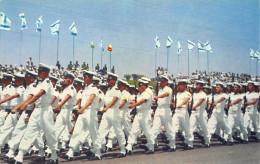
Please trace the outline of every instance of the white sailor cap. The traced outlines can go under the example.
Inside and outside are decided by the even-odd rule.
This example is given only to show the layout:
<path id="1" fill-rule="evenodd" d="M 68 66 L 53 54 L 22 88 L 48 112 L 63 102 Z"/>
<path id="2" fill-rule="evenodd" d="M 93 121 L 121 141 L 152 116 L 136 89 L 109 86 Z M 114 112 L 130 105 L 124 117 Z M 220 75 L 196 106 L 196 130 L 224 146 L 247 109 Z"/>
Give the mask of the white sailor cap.
<path id="1" fill-rule="evenodd" d="M 120 79 L 117 81 L 118 85 L 125 85 L 126 87 L 127 83 L 127 82 L 121 79 Z"/>
<path id="2" fill-rule="evenodd" d="M 130 88 L 135 88 L 135 86 L 134 85 L 130 85 Z"/>
<path id="3" fill-rule="evenodd" d="M 188 81 L 186 80 L 188 79 L 179 79 L 178 82 L 178 84 L 182 83 L 186 83 L 186 85 Z"/>
<path id="4" fill-rule="evenodd" d="M 187 84 L 187 88 L 194 88 L 194 85 L 189 84 L 188 86 Z"/>
<path id="5" fill-rule="evenodd" d="M 233 86 L 233 83 L 229 82 L 225 84 L 227 85 L 225 86 Z"/>
<path id="6" fill-rule="evenodd" d="M 243 87 L 247 87 L 247 83 L 241 83 L 242 88 Z"/>
<path id="7" fill-rule="evenodd" d="M 52 81 L 58 81 L 58 78 L 51 75 L 49 75 L 49 79 Z"/>
<path id="8" fill-rule="evenodd" d="M 169 78 L 167 76 L 163 75 L 160 76 L 160 81 L 166 80 L 169 81 Z"/>
<path id="9" fill-rule="evenodd" d="M 33 71 L 27 70 L 26 71 L 25 77 L 30 77 L 37 78 L 37 73 Z"/>
<path id="10" fill-rule="evenodd" d="M 83 75 L 84 77 L 89 76 L 93 76 L 97 73 L 87 70 L 83 70 Z"/>
<path id="11" fill-rule="evenodd" d="M 205 82 L 201 80 L 197 80 L 196 79 L 195 84 L 200 84 L 204 85 L 205 83 Z"/>
<path id="12" fill-rule="evenodd" d="M 64 75 L 64 78 L 70 78 L 74 80 L 75 78 L 75 77 L 74 73 L 67 71 L 66 71 Z"/>
<path id="13" fill-rule="evenodd" d="M 118 79 L 118 75 L 115 74 L 111 72 L 108 72 L 107 75 L 108 75 L 108 79 L 113 79 L 117 80 Z"/>
<path id="14" fill-rule="evenodd" d="M 84 81 L 77 78 L 75 78 L 74 81 L 74 85 L 83 85 Z"/>
<path id="15" fill-rule="evenodd" d="M 225 87 L 224 83 L 223 83 L 220 81 L 216 82 L 216 85 L 219 85 L 223 87 L 224 88 Z"/>
<path id="16" fill-rule="evenodd" d="M 253 81 L 249 81 L 248 80 L 247 85 L 252 84 L 254 85 L 254 82 Z"/>
<path id="17" fill-rule="evenodd" d="M 144 85 L 148 85 L 149 82 L 141 79 L 140 80 L 139 78 L 138 83 L 139 81 L 138 86 Z"/>
<path id="18" fill-rule="evenodd" d="M 47 65 L 43 63 L 40 63 L 38 67 L 38 71 L 47 70 L 45 71 L 50 71 L 51 70 L 50 66 Z"/>
<path id="19" fill-rule="evenodd" d="M 152 80 L 146 77 L 141 77 L 141 80 L 148 81 L 150 84 L 151 81 Z"/>
<path id="20" fill-rule="evenodd" d="M 107 88 L 109 86 L 105 83 L 101 83 L 99 87 L 102 88 Z"/>
<path id="21" fill-rule="evenodd" d="M 13 75 L 7 73 L 3 73 L 3 79 L 12 79 L 13 77 Z"/>
<path id="22" fill-rule="evenodd" d="M 101 79 L 95 76 L 94 75 L 92 81 L 94 82 L 98 82 L 98 84 L 101 80 Z"/>
<path id="23" fill-rule="evenodd" d="M 254 82 L 254 86 L 259 86 L 259 83 L 258 82 Z"/>
<path id="24" fill-rule="evenodd" d="M 206 85 L 202 88 L 209 89 L 211 88 L 207 85 Z"/>
<path id="25" fill-rule="evenodd" d="M 24 74 L 16 73 L 14 75 L 15 80 L 16 79 L 22 79 L 26 76 Z"/>
<path id="26" fill-rule="evenodd" d="M 234 87 L 235 85 L 239 87 L 239 88 L 242 87 L 240 83 L 236 82 L 233 83 Z"/>

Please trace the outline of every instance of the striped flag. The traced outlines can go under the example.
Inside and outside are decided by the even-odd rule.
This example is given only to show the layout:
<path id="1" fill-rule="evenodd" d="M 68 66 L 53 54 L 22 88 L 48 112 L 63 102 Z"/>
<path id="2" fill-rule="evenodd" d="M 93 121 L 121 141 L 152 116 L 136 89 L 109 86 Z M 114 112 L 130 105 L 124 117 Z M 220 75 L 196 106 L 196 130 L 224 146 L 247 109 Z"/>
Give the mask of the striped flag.
<path id="1" fill-rule="evenodd" d="M 167 43 L 166 42 L 166 47 L 169 48 L 173 42 L 171 38 L 169 37 L 171 36 L 168 36 Z"/>
<path id="2" fill-rule="evenodd" d="M 205 44 L 198 40 L 198 51 L 201 52 L 205 52 Z"/>
<path id="3" fill-rule="evenodd" d="M 250 59 L 254 59 L 254 52 L 251 48 L 250 51 Z"/>
<path id="4" fill-rule="evenodd" d="M 2 11 L 0 14 L 0 30 L 3 30 L 10 31 L 11 25 L 11 20 L 8 18 L 6 16 Z"/>
<path id="5" fill-rule="evenodd" d="M 71 26 L 69 28 L 70 32 L 71 30 L 71 35 L 76 36 L 77 36 L 77 30 L 75 24 L 75 22 L 73 22 Z"/>
<path id="6" fill-rule="evenodd" d="M 37 26 L 36 31 L 37 32 L 41 32 L 42 28 L 43 20 L 42 21 L 42 16 L 40 16 L 36 22 L 36 28 Z"/>
<path id="7" fill-rule="evenodd" d="M 94 42 L 93 40 L 90 44 L 92 49 L 95 48 L 94 43 Z"/>
<path id="8" fill-rule="evenodd" d="M 23 30 L 27 28 L 26 20 L 25 17 L 24 13 L 20 13 L 19 16 L 22 21 L 21 28 L 21 30 Z"/>
<path id="9" fill-rule="evenodd" d="M 259 53 L 257 50 L 254 54 L 254 58 L 258 60 L 260 58 Z"/>
<path id="10" fill-rule="evenodd" d="M 258 56 L 257 61 L 260 61 L 260 54 L 257 50 L 256 52 L 257 56 Z"/>
<path id="11" fill-rule="evenodd" d="M 194 43 L 189 40 L 188 41 L 188 50 L 190 51 L 195 47 L 195 43 Z"/>
<path id="12" fill-rule="evenodd" d="M 110 52 L 112 52 L 112 44 L 109 44 L 108 49 L 106 49 Z"/>
<path id="13" fill-rule="evenodd" d="M 59 34 L 60 20 L 57 20 L 57 21 L 50 25 L 50 27 L 52 35 L 54 35 Z"/>
<path id="14" fill-rule="evenodd" d="M 104 51 L 103 42 L 103 41 L 102 39 L 99 45 L 99 47 L 100 47 L 102 51 Z"/>
<path id="15" fill-rule="evenodd" d="M 155 48 L 160 48 L 160 42 L 158 38 L 158 36 L 156 36 L 154 40 L 156 43 Z"/>
<path id="16" fill-rule="evenodd" d="M 178 56 L 182 50 L 180 42 L 178 40 L 178 51 L 177 49 Z"/>
<path id="17" fill-rule="evenodd" d="M 204 49 L 211 53 L 212 53 L 212 49 L 211 46 L 207 40 L 207 43 L 205 43 L 205 48 Z"/>

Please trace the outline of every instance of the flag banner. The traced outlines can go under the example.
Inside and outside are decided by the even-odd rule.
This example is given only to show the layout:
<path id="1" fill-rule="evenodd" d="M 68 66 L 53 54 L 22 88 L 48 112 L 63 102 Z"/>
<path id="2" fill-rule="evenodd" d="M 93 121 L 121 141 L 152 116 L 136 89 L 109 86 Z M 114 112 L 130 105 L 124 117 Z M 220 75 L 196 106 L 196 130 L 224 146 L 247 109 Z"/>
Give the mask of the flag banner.
<path id="1" fill-rule="evenodd" d="M 167 43 L 166 42 L 166 47 L 169 48 L 173 42 L 171 38 L 169 37 L 171 36 L 168 36 Z"/>
<path id="2" fill-rule="evenodd" d="M 99 47 L 100 47 L 102 51 L 104 51 L 103 42 L 103 41 L 102 39 L 99 45 Z"/>
<path id="3" fill-rule="evenodd" d="M 188 50 L 190 51 L 195 47 L 195 43 L 194 43 L 189 40 L 188 41 Z"/>
<path id="4" fill-rule="evenodd" d="M 205 48 L 204 49 L 211 53 L 212 53 L 212 49 L 211 46 L 207 40 L 207 43 L 205 43 Z"/>
<path id="5" fill-rule="evenodd" d="M 182 50 L 180 42 L 178 40 L 178 51 L 177 49 L 178 56 Z"/>
<path id="6" fill-rule="evenodd" d="M 250 51 L 250 59 L 254 59 L 254 52 L 251 48 Z"/>
<path id="7" fill-rule="evenodd" d="M 27 26 L 25 17 L 24 13 L 20 13 L 19 16 L 22 21 L 21 26 L 21 30 L 23 30 L 27 28 Z"/>
<path id="8" fill-rule="evenodd" d="M 106 49 L 110 52 L 112 52 L 112 44 L 109 44 L 108 49 Z"/>
<path id="9" fill-rule="evenodd" d="M 59 34 L 60 20 L 57 20 L 57 21 L 50 25 L 50 27 L 52 35 L 54 35 Z"/>
<path id="10" fill-rule="evenodd" d="M 198 40 L 198 51 L 201 52 L 205 52 L 205 44 Z"/>
<path id="11" fill-rule="evenodd" d="M 260 58 L 259 53 L 257 50 L 254 54 L 254 59 L 258 59 L 257 60 Z"/>
<path id="12" fill-rule="evenodd" d="M 93 40 L 90 44 L 92 49 L 95 48 L 94 43 L 94 42 Z"/>
<path id="13" fill-rule="evenodd" d="M 154 40 L 156 43 L 155 48 L 160 48 L 160 42 L 158 38 L 158 36 L 156 36 Z"/>
<path id="14" fill-rule="evenodd" d="M 8 18 L 6 16 L 2 11 L 0 14 L 0 30 L 3 30 L 10 31 L 11 25 L 11 20 Z"/>
<path id="15" fill-rule="evenodd" d="M 260 54 L 257 50 L 256 52 L 258 59 L 257 57 L 257 61 L 260 61 Z"/>
<path id="16" fill-rule="evenodd" d="M 76 36 L 77 36 L 77 30 L 75 24 L 75 22 L 73 22 L 71 26 L 69 28 L 70 32 L 71 30 L 71 35 Z"/>
<path id="17" fill-rule="evenodd" d="M 41 18 L 40 16 L 36 22 L 36 32 L 41 32 L 42 28 L 43 20 L 42 19 L 42 15 Z"/>

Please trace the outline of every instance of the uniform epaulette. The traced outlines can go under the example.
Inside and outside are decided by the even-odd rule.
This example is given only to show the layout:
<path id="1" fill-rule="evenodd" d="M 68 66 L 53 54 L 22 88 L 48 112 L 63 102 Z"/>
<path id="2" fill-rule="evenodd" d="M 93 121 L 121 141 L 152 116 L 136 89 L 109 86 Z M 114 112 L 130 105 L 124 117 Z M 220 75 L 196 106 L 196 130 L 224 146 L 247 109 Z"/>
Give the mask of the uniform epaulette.
<path id="1" fill-rule="evenodd" d="M 50 83 L 50 81 L 48 80 L 45 82 Z"/>

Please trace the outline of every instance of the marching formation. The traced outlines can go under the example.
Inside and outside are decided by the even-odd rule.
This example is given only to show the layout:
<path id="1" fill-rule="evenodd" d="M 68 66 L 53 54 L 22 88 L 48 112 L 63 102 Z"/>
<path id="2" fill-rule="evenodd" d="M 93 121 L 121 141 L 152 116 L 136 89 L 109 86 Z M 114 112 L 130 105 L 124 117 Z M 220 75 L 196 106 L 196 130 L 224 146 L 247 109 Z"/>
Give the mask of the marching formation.
<path id="1" fill-rule="evenodd" d="M 9 163 L 22 163 L 25 154 L 37 149 L 38 157 L 34 162 L 44 162 L 46 157 L 50 158 L 49 163 L 58 163 L 58 155 L 68 149 L 67 153 L 61 157 L 72 161 L 75 154 L 79 154 L 83 147 L 89 147 L 86 156 L 92 160 L 101 160 L 103 152 L 111 150 L 114 144 L 118 143 L 120 150 L 118 159 L 131 154 L 138 138 L 143 134 L 146 138 L 147 142 L 144 149 L 146 154 L 153 154 L 158 143 L 158 134 L 165 133 L 168 145 L 163 150 L 171 152 L 176 150 L 176 134 L 181 133 L 185 139 L 184 143 L 186 149 L 193 149 L 194 132 L 201 136 L 204 147 L 210 147 L 211 137 L 216 134 L 224 144 L 232 145 L 234 137 L 239 139 L 242 143 L 246 144 L 251 136 L 251 132 L 255 132 L 255 141 L 260 142 L 260 126 L 259 121 L 260 117 L 258 105 L 259 99 L 259 83 L 248 80 L 244 83 L 233 78 L 233 82 L 222 82 L 223 75 L 215 75 L 212 84 L 200 77 L 193 79 L 181 78 L 173 79 L 166 74 L 158 75 L 156 91 L 150 85 L 151 80 L 146 77 L 139 78 L 137 86 L 129 85 L 127 81 L 120 79 L 115 73 L 109 72 L 103 76 L 94 71 L 87 70 L 65 71 L 53 75 L 53 69 L 48 65 L 40 63 L 37 69 L 17 70 L 12 73 L 4 72 L 2 76 L 3 87 L 0 92 L 0 148 L 8 150 L 5 160 Z"/>

